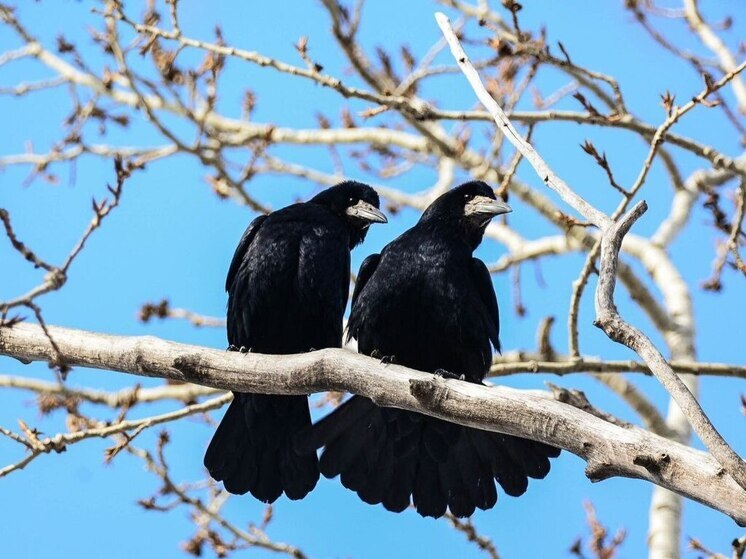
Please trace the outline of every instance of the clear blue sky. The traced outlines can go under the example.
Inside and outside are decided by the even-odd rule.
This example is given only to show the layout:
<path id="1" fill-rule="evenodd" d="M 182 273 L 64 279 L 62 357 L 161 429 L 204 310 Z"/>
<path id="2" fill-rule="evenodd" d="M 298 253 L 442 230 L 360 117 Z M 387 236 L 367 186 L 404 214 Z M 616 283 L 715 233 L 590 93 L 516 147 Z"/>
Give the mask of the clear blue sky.
<path id="1" fill-rule="evenodd" d="M 111 215 L 72 268 L 66 288 L 39 300 L 48 323 L 119 334 L 151 334 L 179 341 L 224 348 L 224 333 L 218 329 L 198 329 L 176 322 L 142 325 L 135 316 L 142 302 L 168 297 L 174 305 L 211 315 L 224 314 L 223 278 L 235 244 L 252 215 L 247 209 L 213 195 L 203 179 L 208 172 L 192 159 L 181 156 L 151 165 L 128 181 L 121 206 Z M 16 558 L 65 557 L 179 557 L 178 542 L 192 536 L 186 509 L 166 514 L 142 511 L 134 502 L 157 490 L 157 479 L 127 454 L 104 467 L 102 451 L 112 443 L 92 440 L 72 446 L 62 455 L 40 457 L 25 470 L 0 480 L 0 556 Z M 593 485 L 583 476 L 584 462 L 564 452 L 545 481 L 534 482 L 520 500 L 502 496 L 495 509 L 474 515 L 478 529 L 493 538 L 503 557 L 564 557 L 576 536 L 586 531 L 582 502 L 590 499 L 609 528 L 626 527 L 629 536 L 621 557 L 644 555 L 651 485 L 619 478 Z M 617 1 L 527 2 L 521 16 L 524 28 L 548 27 L 550 41 L 561 40 L 576 62 L 619 78 L 630 110 L 655 125 L 665 118 L 657 96 L 668 88 L 683 100 L 701 90 L 701 82 L 689 68 L 655 47 Z M 312 557 L 477 556 L 477 551 L 442 521 L 421 518 L 411 511 L 398 515 L 364 504 L 334 480 L 323 480 L 304 502 L 278 501 L 269 536 L 299 546 Z M 328 32 L 329 21 L 317 2 L 208 2 L 181 0 L 182 29 L 189 35 L 211 39 L 214 25 L 220 23 L 229 43 L 302 65 L 292 45 L 302 36 L 310 36 L 310 53 L 330 74 L 343 75 L 346 65 Z M 18 235 L 48 261 L 61 262 L 90 219 L 90 196 L 104 197 L 106 183 L 113 180 L 110 162 L 88 157 L 79 162 L 73 177 L 69 167 L 52 167 L 60 183 L 21 186 L 29 169 L 11 168 L 0 171 L 0 205 L 10 210 Z M 716 238 L 700 206 L 686 231 L 673 246 L 674 258 L 692 287 L 697 321 L 697 344 L 701 360 L 745 362 L 742 321 L 746 286 L 728 271 L 723 295 L 701 292 L 697 282 L 708 277 Z M 336 119 L 343 105 L 359 111 L 368 105 L 348 102 L 328 90 L 264 69 L 230 63 L 221 86 L 220 112 L 238 118 L 244 88 L 257 91 L 256 121 L 296 127 L 315 127 L 317 111 Z M 558 173 L 606 209 L 617 203 L 602 174 L 577 145 L 588 137 L 607 153 L 620 183 L 631 184 L 648 149 L 636 136 L 570 124 L 547 124 L 537 129 L 535 144 Z M 581 256 L 546 261 L 541 270 L 547 286 L 536 279 L 533 266 L 524 266 L 523 297 L 529 315 L 522 319 L 513 315 L 509 276 L 494 278 L 503 312 L 503 345 L 506 349 L 533 348 L 537 322 L 548 313 L 561 318 L 553 341 L 561 349 L 567 344 L 563 325 L 573 279 L 582 265 Z M 44 152 L 64 134 L 60 123 L 70 110 L 67 93 L 61 88 L 20 98 L 0 97 L 0 154 L 22 153 L 28 145 Z M 410 3 L 368 2 L 360 31 L 365 46 L 408 44 L 419 58 L 440 36 L 432 15 L 437 5 L 420 0 Z M 101 22 L 89 9 L 98 3 L 61 1 L 23 2 L 17 15 L 49 47 L 62 32 L 97 69 L 102 59 L 85 30 Z M 743 382 L 707 378 L 702 385 L 702 403 L 722 432 L 742 454 L 746 452 L 745 419 L 738 412 L 738 395 L 746 390 Z M 212 430 L 194 419 L 170 427 L 174 440 L 167 451 L 176 481 L 198 480 L 204 475 L 201 463 Z M 723 551 L 741 533 L 731 520 L 696 504 L 686 503 L 684 531 Z M 719 111 L 699 108 L 676 128 L 734 156 L 742 149 Z M 16 417 L 51 434 L 65 428 L 62 414 L 42 419 L 28 394 L 0 390 L 0 424 L 14 429 Z M 16 296 L 42 278 L 0 238 L 0 300 Z M 623 403 L 590 380 L 579 377 L 551 378 L 527 375 L 506 380 L 512 385 L 539 388 L 545 380 L 586 390 L 595 404 L 626 419 L 634 419 Z M 315 192 L 315 186 L 302 181 L 260 176 L 250 190 L 275 208 Z M 657 165 L 643 192 L 651 208 L 635 230 L 647 234 L 667 210 L 672 188 Z M 422 94 L 449 109 L 471 108 L 474 96 L 459 77 L 434 79 Z M 593 301 L 587 296 L 581 315 L 581 344 L 585 352 L 610 358 L 631 357 L 590 325 Z M 407 210 L 388 226 L 374 228 L 367 243 L 353 253 L 353 268 L 412 223 L 418 216 Z M 150 386 L 159 382 L 112 373 L 75 369 L 70 384 L 113 390 L 137 382 Z M 124 145 L 159 145 L 166 141 L 140 120 L 127 130 L 113 130 L 106 141 Z M 746 33 L 746 25 L 738 16 L 739 1 L 704 2 L 713 22 L 730 12 L 737 17 L 734 28 L 724 35 L 733 47 Z M 48 71 L 24 61 L 0 67 L 0 87 L 43 77 Z M 263 505 L 246 496 L 231 498 L 225 510 L 237 524 L 260 521 Z M 512 223 L 529 239 L 554 230 L 533 212 L 516 203 Z M 332 164 L 326 149 L 286 147 L 277 154 L 331 172 Z M 52 379 L 49 368 L 0 358 L 0 373 Z M 433 173 L 421 172 L 389 183 L 414 192 L 431 184 Z M 568 81 L 559 73 L 543 70 L 536 84 L 545 95 Z M 0 464 L 21 458 L 18 445 L 0 439 Z M 652 379 L 635 379 L 658 404 L 666 401 L 665 395 Z M 505 249 L 487 242 L 478 255 L 493 262 Z M 0 50 L 18 47 L 15 35 L 0 27 Z M 135 409 L 132 418 L 173 408 L 174 403 Z M 667 25 L 679 44 L 693 44 L 682 26 Z M 686 175 L 702 162 L 685 155 L 679 158 Z M 541 189 L 529 169 L 520 169 L 520 178 Z M 347 174 L 362 180 L 371 179 L 349 162 Z M 153 445 L 155 431 L 141 435 L 138 444 Z M 636 311 L 629 318 L 649 330 L 650 324 Z M 129 1 L 128 12 L 137 16 L 141 8 Z M 557 108 L 579 108 L 571 98 Z M 622 291 L 619 299 L 625 309 L 629 298 Z"/>

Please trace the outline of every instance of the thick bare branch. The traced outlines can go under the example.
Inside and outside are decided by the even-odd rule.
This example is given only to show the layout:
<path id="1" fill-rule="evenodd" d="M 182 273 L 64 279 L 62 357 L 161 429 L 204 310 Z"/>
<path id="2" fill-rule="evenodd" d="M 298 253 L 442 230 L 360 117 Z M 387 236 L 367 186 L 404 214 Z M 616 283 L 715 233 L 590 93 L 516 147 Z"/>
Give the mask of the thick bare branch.
<path id="1" fill-rule="evenodd" d="M 171 379 L 236 391 L 283 394 L 304 394 L 325 390 L 347 391 L 368 397 L 380 405 L 399 408 L 449 420 L 464 425 L 534 439 L 566 449 L 589 462 L 586 471 L 591 480 L 597 481 L 613 476 L 633 477 L 650 481 L 724 512 L 741 524 L 746 524 L 746 512 L 742 507 L 746 494 L 729 476 L 723 475 L 719 464 L 709 455 L 633 427 L 621 427 L 572 406 L 555 401 L 544 392 L 521 391 L 502 387 L 485 387 L 458 381 L 443 380 L 428 374 L 395 365 L 382 366 L 377 360 L 344 350 L 328 349 L 299 355 L 277 356 L 228 352 L 168 342 L 152 337 L 120 337 L 61 328 L 49 327 L 67 364 Z M 26 361 L 50 361 L 56 356 L 43 331 L 32 324 L 19 324 L 11 328 L 0 328 L 0 353 Z"/>

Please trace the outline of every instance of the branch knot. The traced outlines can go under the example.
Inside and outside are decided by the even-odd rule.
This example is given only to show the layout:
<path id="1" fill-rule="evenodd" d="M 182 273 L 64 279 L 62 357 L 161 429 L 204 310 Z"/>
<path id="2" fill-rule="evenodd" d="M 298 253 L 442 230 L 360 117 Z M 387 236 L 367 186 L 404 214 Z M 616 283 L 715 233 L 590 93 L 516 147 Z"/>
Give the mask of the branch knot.
<path id="1" fill-rule="evenodd" d="M 410 380 L 410 392 L 415 398 L 420 403 L 428 409 L 433 410 L 440 409 L 444 401 L 447 399 L 449 391 L 444 380 L 434 377 L 427 380 L 422 380 L 414 379 Z"/>

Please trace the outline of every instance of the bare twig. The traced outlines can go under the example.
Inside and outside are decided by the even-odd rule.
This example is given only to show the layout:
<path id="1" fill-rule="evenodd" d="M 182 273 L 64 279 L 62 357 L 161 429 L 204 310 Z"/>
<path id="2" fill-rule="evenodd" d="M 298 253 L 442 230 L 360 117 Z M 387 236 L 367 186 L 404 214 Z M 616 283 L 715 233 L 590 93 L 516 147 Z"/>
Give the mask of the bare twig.
<path id="1" fill-rule="evenodd" d="M 11 388 L 30 391 L 40 395 L 49 395 L 80 400 L 103 405 L 113 408 L 119 408 L 123 406 L 131 407 L 136 404 L 170 400 L 180 401 L 186 404 L 192 403 L 200 397 L 216 394 L 216 390 L 211 388 L 192 384 L 168 385 L 152 388 L 142 388 L 137 386 L 113 392 L 104 391 L 86 388 L 74 388 L 63 384 L 18 376 L 0 375 L 0 387 Z"/>
<path id="2" fill-rule="evenodd" d="M 482 551 L 492 559 L 501 559 L 494 544 L 491 539 L 478 533 L 476 528 L 470 518 L 464 519 L 459 518 L 448 512 L 444 516 L 454 529 L 464 534 L 468 541 L 473 543 Z"/>
<path id="3" fill-rule="evenodd" d="M 713 32 L 711 28 L 704 20 L 699 10 L 697 0 L 684 0 L 684 15 L 691 26 L 698 35 L 703 43 L 717 56 L 724 71 L 729 73 L 734 71 L 738 65 L 735 58 L 718 35 Z M 746 85 L 740 78 L 736 78 L 732 84 L 733 90 L 737 98 L 741 114 L 746 114 Z"/>
<path id="4" fill-rule="evenodd" d="M 52 437 L 38 439 L 38 443 L 28 455 L 21 460 L 0 469 L 0 477 L 3 477 L 26 466 L 41 454 L 52 452 L 64 452 L 67 446 L 90 438 L 103 438 L 113 435 L 134 431 L 138 433 L 147 428 L 157 425 L 173 421 L 189 416 L 219 408 L 232 399 L 232 394 L 224 394 L 202 403 L 189 405 L 172 412 L 136 420 L 126 420 L 110 425 L 102 425 L 98 427 L 67 433 L 60 433 Z"/>
<path id="5" fill-rule="evenodd" d="M 470 63 L 468 58 L 452 29 L 448 18 L 439 11 L 436 15 L 436 20 L 448 42 L 453 54 L 479 99 L 497 123 L 500 130 L 532 166 L 542 181 L 566 200 L 584 216 L 588 218 L 600 227 L 605 226 L 608 222 L 608 217 L 601 212 L 594 208 L 573 191 L 565 182 L 556 175 L 531 145 L 527 143 L 514 127 L 506 115 L 494 99 L 487 91 L 483 85 L 476 70 Z"/>
<path id="6" fill-rule="evenodd" d="M 139 448 L 129 447 L 127 451 L 145 461 L 147 469 L 157 475 L 163 483 L 163 488 L 160 492 L 161 495 L 174 495 L 177 499 L 176 503 L 164 507 L 157 504 L 155 498 L 140 501 L 141 506 L 147 510 L 169 510 L 179 503 L 189 506 L 197 512 L 218 525 L 247 547 L 255 547 L 278 553 L 285 554 L 296 559 L 306 559 L 306 555 L 298 548 L 289 544 L 271 541 L 264 531 L 256 526 L 252 526 L 249 531 L 239 527 L 227 520 L 220 512 L 219 504 L 225 501 L 227 494 L 223 493 L 212 505 L 207 505 L 200 499 L 189 494 L 187 490 L 173 480 L 169 471 L 169 467 L 165 459 L 165 446 L 169 439 L 167 433 L 161 433 L 155 458 L 151 452 Z M 199 551 L 198 547 L 188 548 L 188 551 Z"/>
<path id="7" fill-rule="evenodd" d="M 226 324 L 225 319 L 217 317 L 202 315 L 186 309 L 171 307 L 168 299 L 163 299 L 157 303 L 146 302 L 141 307 L 138 314 L 138 318 L 143 322 L 147 323 L 153 318 L 165 319 L 166 318 L 181 319 L 185 320 L 198 327 L 219 327 L 224 328 Z"/>

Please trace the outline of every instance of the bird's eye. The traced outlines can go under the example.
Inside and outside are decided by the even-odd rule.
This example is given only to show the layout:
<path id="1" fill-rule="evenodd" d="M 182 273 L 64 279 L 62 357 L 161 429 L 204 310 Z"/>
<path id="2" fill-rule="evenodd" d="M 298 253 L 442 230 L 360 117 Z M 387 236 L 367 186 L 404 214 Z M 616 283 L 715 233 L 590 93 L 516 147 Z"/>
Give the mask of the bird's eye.
<path id="1" fill-rule="evenodd" d="M 350 197 L 349 200 L 350 203 L 353 203 L 354 202 L 354 198 L 352 197 Z"/>

